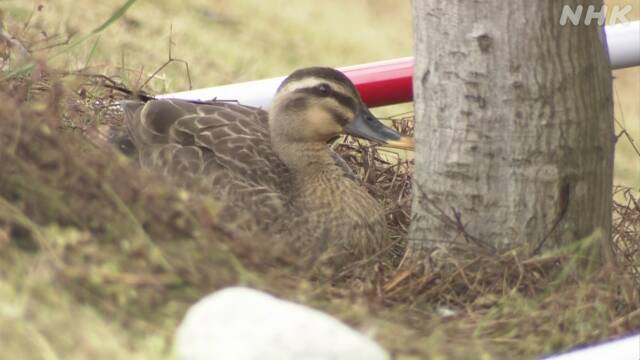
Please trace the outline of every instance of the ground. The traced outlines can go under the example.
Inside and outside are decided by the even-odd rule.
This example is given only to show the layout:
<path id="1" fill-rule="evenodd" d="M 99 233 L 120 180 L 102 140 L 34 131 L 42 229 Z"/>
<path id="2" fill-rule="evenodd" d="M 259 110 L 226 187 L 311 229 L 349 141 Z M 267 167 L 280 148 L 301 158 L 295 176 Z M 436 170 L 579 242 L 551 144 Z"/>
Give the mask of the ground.
<path id="1" fill-rule="evenodd" d="M 72 47 L 58 45 L 87 35 L 110 17 L 123 1 L 83 2 L 67 0 L 35 2 L 10 0 L 1 2 L 5 30 L 33 45 L 37 57 L 47 61 L 29 76 L 0 81 L 0 247 L 0 358 L 170 358 L 171 333 L 189 304 L 208 292 L 230 284 L 248 284 L 329 312 L 373 336 L 402 359 L 443 358 L 508 358 L 533 356 L 624 333 L 640 327 L 638 279 L 638 239 L 640 232 L 640 207 L 630 191 L 624 204 L 616 206 L 615 255 L 618 262 L 601 269 L 594 247 L 598 233 L 567 248 L 531 259 L 515 251 L 500 257 L 481 256 L 473 249 L 464 249 L 442 269 L 424 274 L 417 270 L 392 272 L 398 258 L 392 256 L 361 263 L 376 276 L 372 278 L 352 271 L 342 274 L 302 272 L 295 260 L 242 237 L 217 219 L 218 203 L 187 192 L 176 192 L 170 183 L 140 173 L 121 155 L 92 147 L 83 137 L 97 123 L 108 117 L 103 110 L 117 95 L 100 87 L 96 78 L 65 76 L 51 69 L 107 75 L 133 89 L 140 87 L 170 56 L 188 62 L 189 78 L 184 63 L 175 62 L 160 70 L 144 88 L 160 93 L 194 88 L 280 75 L 305 65 L 346 65 L 411 55 L 411 19 L 409 1 L 295 1 L 136 1 L 121 18 L 107 24 L 105 30 Z M 640 139 L 640 68 L 615 71 L 616 120 L 631 136 L 621 136 L 617 147 L 615 184 L 640 189 L 640 159 L 629 139 Z M 383 201 L 407 190 L 401 186 L 391 186 L 377 166 L 388 166 L 380 161 L 366 168 Z M 395 231 L 402 232 L 402 208 L 393 218 Z M 362 165 L 362 148 L 356 146 L 351 160 Z M 407 106 L 378 110 L 382 115 L 403 112 Z M 640 18 L 640 3 L 629 18 Z M 455 315 L 444 318 L 445 309 L 453 310 Z"/>

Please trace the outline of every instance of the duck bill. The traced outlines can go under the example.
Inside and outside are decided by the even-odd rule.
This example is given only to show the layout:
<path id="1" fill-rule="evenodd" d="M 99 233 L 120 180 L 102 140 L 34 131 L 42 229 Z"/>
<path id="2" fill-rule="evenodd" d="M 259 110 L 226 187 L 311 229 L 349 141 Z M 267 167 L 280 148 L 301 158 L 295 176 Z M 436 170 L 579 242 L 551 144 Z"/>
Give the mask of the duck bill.
<path id="1" fill-rule="evenodd" d="M 353 120 L 343 127 L 345 133 L 354 136 L 368 140 L 379 144 L 385 146 L 401 149 L 414 149 L 415 146 L 413 138 L 407 136 L 403 136 L 395 130 L 385 125 L 370 112 L 367 108 L 363 106 Z"/>

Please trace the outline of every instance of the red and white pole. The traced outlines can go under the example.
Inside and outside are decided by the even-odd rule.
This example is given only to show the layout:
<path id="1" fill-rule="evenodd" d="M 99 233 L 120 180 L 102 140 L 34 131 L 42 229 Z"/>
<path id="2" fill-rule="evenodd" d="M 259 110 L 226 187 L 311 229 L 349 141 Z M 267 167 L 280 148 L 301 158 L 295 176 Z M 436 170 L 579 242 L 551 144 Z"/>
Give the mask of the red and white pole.
<path id="1" fill-rule="evenodd" d="M 412 77 L 414 62 L 414 57 L 408 57 L 393 60 L 371 63 L 340 68 L 345 75 L 350 78 L 357 88 L 363 100 L 369 107 L 373 107 L 389 105 L 413 101 Z"/>
<path id="2" fill-rule="evenodd" d="M 370 107 L 382 106 L 412 101 L 413 97 L 412 85 L 413 57 L 396 59 L 339 68 L 356 86 L 366 104 Z M 268 109 L 273 96 L 285 77 L 274 78 L 239 83 L 162 95 L 157 98 L 176 98 L 188 100 L 209 100 L 213 99 L 226 100 L 235 100 L 242 104 Z"/>
<path id="3" fill-rule="evenodd" d="M 358 89 L 365 103 L 370 107 L 375 107 L 413 101 L 412 77 L 414 61 L 412 57 L 391 60 L 338 68 L 352 80 Z M 285 77 L 278 77 L 269 79 L 246 82 L 201 89 L 163 95 L 158 98 L 177 98 L 189 100 L 235 100 L 242 104 L 268 109 L 276 90 Z M 616 69 L 634 66 L 640 66 L 640 20 L 627 23 L 605 27 L 609 56 L 612 69 Z"/>

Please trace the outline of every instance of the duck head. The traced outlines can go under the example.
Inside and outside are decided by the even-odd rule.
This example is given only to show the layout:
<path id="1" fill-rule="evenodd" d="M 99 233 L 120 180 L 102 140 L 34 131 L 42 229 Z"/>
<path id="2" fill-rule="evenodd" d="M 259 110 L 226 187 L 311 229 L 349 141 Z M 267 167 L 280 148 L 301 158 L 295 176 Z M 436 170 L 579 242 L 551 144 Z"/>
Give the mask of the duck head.
<path id="1" fill-rule="evenodd" d="M 395 130 L 385 125 L 371 113 L 364 103 L 352 82 L 342 73 L 335 69 L 322 67 L 312 67 L 297 70 L 285 79 L 278 89 L 271 108 L 269 119 L 272 139 L 274 143 L 280 142 L 295 143 L 325 143 L 339 135 L 346 134 L 365 139 L 386 146 L 405 149 L 410 149 L 414 147 L 413 139 L 400 134 Z"/>

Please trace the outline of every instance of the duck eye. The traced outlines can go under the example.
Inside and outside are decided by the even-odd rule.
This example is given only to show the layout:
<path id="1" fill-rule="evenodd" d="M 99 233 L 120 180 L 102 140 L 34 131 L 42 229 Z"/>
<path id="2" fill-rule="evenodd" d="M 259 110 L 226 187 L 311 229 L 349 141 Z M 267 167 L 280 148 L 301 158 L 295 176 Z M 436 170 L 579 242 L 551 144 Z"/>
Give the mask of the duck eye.
<path id="1" fill-rule="evenodd" d="M 317 88 L 321 93 L 326 94 L 329 92 L 329 86 L 326 84 L 321 84 L 317 86 Z"/>

